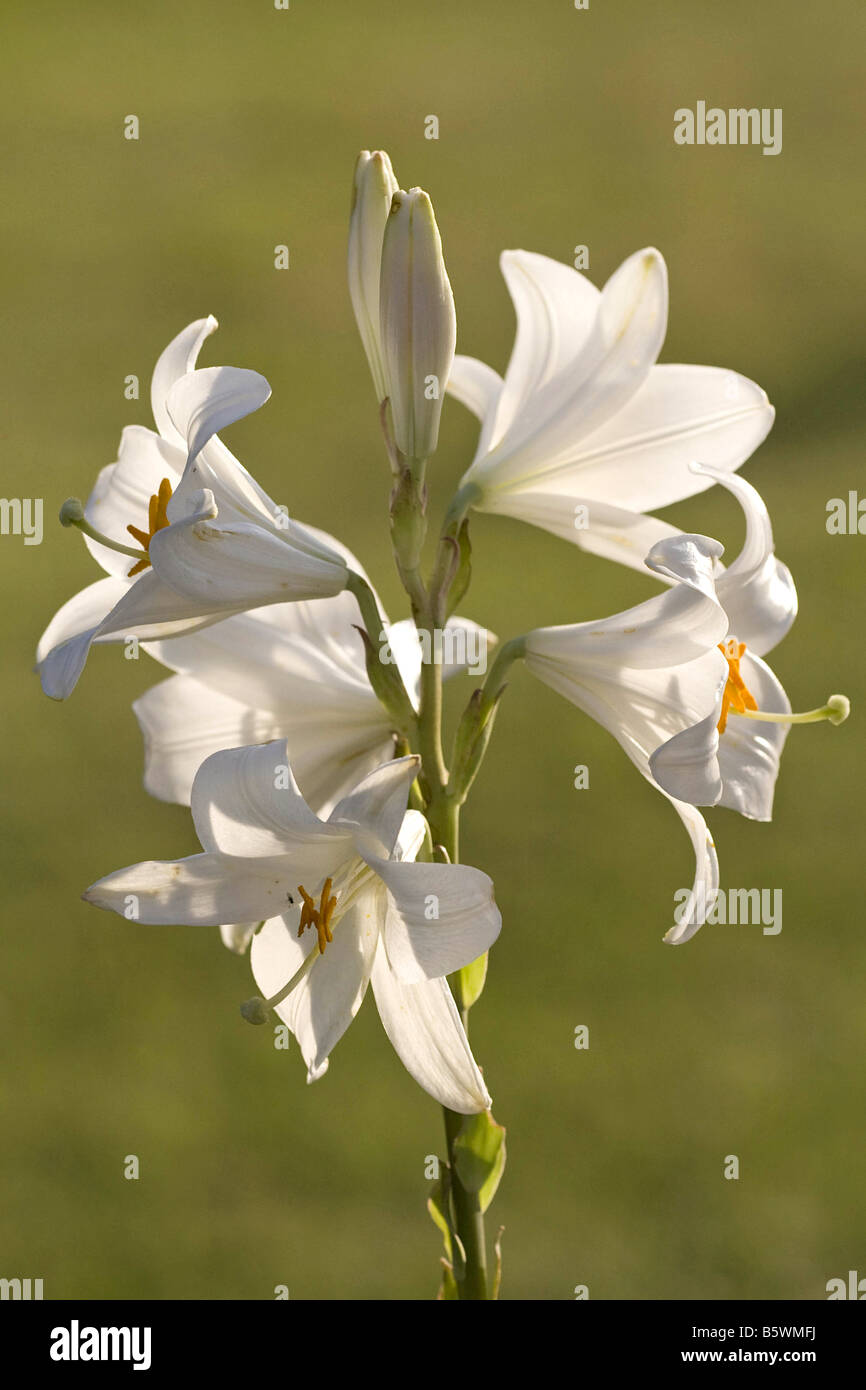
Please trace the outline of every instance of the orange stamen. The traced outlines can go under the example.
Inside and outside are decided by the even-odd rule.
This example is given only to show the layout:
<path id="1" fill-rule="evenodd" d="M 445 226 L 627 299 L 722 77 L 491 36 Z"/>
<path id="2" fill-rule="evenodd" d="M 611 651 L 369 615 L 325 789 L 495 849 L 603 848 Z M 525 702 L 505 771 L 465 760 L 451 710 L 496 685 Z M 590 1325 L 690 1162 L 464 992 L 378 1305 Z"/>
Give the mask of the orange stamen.
<path id="1" fill-rule="evenodd" d="M 128 573 L 128 577 L 133 577 L 150 566 L 149 553 L 150 542 L 156 533 L 170 525 L 166 515 L 167 504 L 172 495 L 172 488 L 169 479 L 165 478 L 160 482 L 158 493 L 151 496 L 148 508 L 148 529 L 147 533 L 130 523 L 126 529 L 142 547 L 144 554 L 133 566 Z"/>
<path id="2" fill-rule="evenodd" d="M 723 693 L 720 717 L 717 726 L 719 734 L 724 734 L 729 710 L 741 714 L 746 710 L 758 710 L 758 704 L 747 687 L 740 673 L 739 667 L 740 661 L 746 651 L 746 644 L 739 642 L 733 637 L 719 644 L 719 649 L 728 661 L 728 675 Z"/>

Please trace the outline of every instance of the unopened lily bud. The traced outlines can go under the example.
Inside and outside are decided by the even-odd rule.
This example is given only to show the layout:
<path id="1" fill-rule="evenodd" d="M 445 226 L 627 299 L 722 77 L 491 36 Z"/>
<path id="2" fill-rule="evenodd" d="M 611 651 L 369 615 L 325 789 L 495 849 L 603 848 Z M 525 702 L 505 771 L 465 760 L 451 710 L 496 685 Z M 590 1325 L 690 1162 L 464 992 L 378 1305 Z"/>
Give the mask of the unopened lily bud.
<path id="1" fill-rule="evenodd" d="M 395 443 L 409 461 L 429 458 L 437 446 L 441 409 L 456 346 L 456 317 L 453 297 L 444 262 L 440 237 L 429 196 L 421 188 L 394 194 L 383 243 L 380 297 L 380 337 L 386 389 L 390 401 Z"/>
<path id="2" fill-rule="evenodd" d="M 380 272 L 383 238 L 393 194 L 399 189 L 388 155 L 381 151 L 371 152 L 364 150 L 359 155 L 355 169 L 348 252 L 348 274 L 350 295 L 356 319 L 373 378 L 377 399 L 381 403 L 387 394 L 380 348 L 379 323 Z"/>

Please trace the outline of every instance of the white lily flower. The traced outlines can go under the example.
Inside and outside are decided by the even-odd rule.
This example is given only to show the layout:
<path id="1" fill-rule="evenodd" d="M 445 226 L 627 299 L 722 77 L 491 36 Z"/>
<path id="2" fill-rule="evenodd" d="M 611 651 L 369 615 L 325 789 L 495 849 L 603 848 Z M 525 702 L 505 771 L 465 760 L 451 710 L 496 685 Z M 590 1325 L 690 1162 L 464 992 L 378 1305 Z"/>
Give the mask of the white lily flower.
<path id="1" fill-rule="evenodd" d="M 195 772 L 207 756 L 222 749 L 284 737 L 291 752 L 293 769 L 307 802 L 322 816 L 354 785 L 394 753 L 394 724 L 370 686 L 358 624 L 362 621 L 354 595 L 346 592 L 329 599 L 269 607 L 229 618 L 198 633 L 146 646 L 148 653 L 178 673 L 150 689 L 133 704 L 145 741 L 145 787 L 153 796 L 188 805 Z M 422 654 L 417 629 L 410 619 L 390 625 L 380 607 L 383 635 L 413 705 L 417 710 Z M 445 652 L 442 675 L 446 679 L 470 665 L 466 654 L 482 636 L 489 646 L 496 638 L 468 620 L 454 616 L 446 627 L 453 634 L 466 633 L 466 641 Z M 350 557 L 351 567 L 363 573 L 360 566 Z"/>
<path id="2" fill-rule="evenodd" d="M 712 367 L 656 364 L 667 324 L 667 274 L 659 252 L 648 248 L 629 257 L 599 292 L 581 273 L 546 257 L 522 251 L 504 252 L 500 264 L 518 316 L 515 344 L 504 380 L 482 362 L 462 356 L 455 357 L 448 389 L 480 418 L 482 427 L 475 459 L 461 481 L 465 498 L 473 508 L 520 518 L 592 551 L 642 568 L 643 557 L 658 537 L 644 530 L 645 514 L 711 487 L 711 483 L 688 469 L 695 456 L 723 472 L 738 469 L 768 433 L 775 414 L 760 386 L 735 373 Z"/>
<path id="3" fill-rule="evenodd" d="M 437 1101 L 463 1114 L 487 1110 L 491 1101 L 473 1057 L 444 977 L 483 954 L 498 936 L 501 922 L 489 877 L 471 866 L 413 862 L 424 834 L 423 817 L 405 811 L 408 790 L 421 762 L 415 755 L 378 767 L 321 821 L 306 804 L 291 773 L 285 741 L 217 753 L 201 766 L 192 789 L 191 812 L 204 853 L 175 862 L 142 862 L 103 878 L 84 893 L 86 901 L 146 923 L 220 925 L 236 922 L 263 922 L 261 943 L 255 938 L 252 965 L 258 983 L 273 996 L 244 1005 L 244 1015 L 252 1022 L 264 1022 L 269 1009 L 274 1009 L 297 1037 L 312 1082 L 327 1071 L 329 1054 L 359 1009 L 370 982 L 388 1036 L 410 1073 Z"/>
<path id="4" fill-rule="evenodd" d="M 66 515 L 85 530 L 88 547 L 110 577 L 88 587 L 63 606 L 44 633 L 36 655 L 45 693 L 64 699 L 76 685 L 93 642 L 162 639 L 201 628 L 232 614 L 265 604 L 333 595 L 345 587 L 349 573 L 344 559 L 330 540 L 292 521 L 273 503 L 216 435 L 216 431 L 257 409 L 271 394 L 266 381 L 256 373 L 228 367 L 193 369 L 202 342 L 217 326 L 213 317 L 190 324 L 161 355 L 152 378 L 152 408 L 160 433 L 133 426 L 123 431 L 118 461 L 102 470 L 81 519 L 65 508 Z M 140 543 L 137 550 L 129 545 L 130 534 Z"/>
<path id="5" fill-rule="evenodd" d="M 745 479 L 696 465 L 695 470 L 714 478 L 734 493 L 744 510 L 747 536 L 739 556 L 715 581 L 716 593 L 726 612 L 729 628 L 721 648 L 729 670 L 714 709 L 691 727 L 676 734 L 656 750 L 650 759 L 651 774 L 664 790 L 695 805 L 728 807 L 751 819 L 769 822 L 782 751 L 791 725 L 826 719 L 835 724 L 847 717 L 848 703 L 844 697 L 832 696 L 824 708 L 794 715 L 782 684 L 762 657 L 783 638 L 797 615 L 797 594 L 788 568 L 775 558 L 771 522 L 760 495 Z"/>
<path id="6" fill-rule="evenodd" d="M 712 904 L 719 881 L 718 858 L 705 821 L 693 805 L 658 786 L 649 763 L 654 750 L 713 711 L 727 676 L 727 664 L 718 646 L 727 632 L 727 619 L 715 593 L 712 567 L 722 552 L 721 544 L 707 537 L 683 534 L 662 540 L 647 557 L 647 566 L 676 586 L 631 609 L 607 619 L 532 631 L 522 640 L 526 665 L 536 676 L 594 718 L 616 738 L 641 773 L 670 800 L 684 824 L 695 849 L 696 869 L 692 912 L 664 938 L 671 944 L 687 939 L 702 923 L 701 904 Z"/>

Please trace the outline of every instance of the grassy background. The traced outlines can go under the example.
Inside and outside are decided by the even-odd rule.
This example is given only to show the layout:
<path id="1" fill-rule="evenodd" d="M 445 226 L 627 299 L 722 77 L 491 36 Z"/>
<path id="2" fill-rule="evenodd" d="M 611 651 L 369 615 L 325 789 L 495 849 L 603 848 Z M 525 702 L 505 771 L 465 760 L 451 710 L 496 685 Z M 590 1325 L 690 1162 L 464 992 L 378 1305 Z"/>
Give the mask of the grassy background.
<path id="1" fill-rule="evenodd" d="M 237 1015 L 250 975 L 209 930 L 132 928 L 79 902 L 80 890 L 112 867 L 196 850 L 188 813 L 145 797 L 132 699 L 162 673 L 103 647 L 67 705 L 46 701 L 31 670 L 36 639 L 57 605 L 98 574 L 81 544 L 52 521 L 67 494 L 85 496 L 127 422 L 150 423 L 145 389 L 156 354 L 187 321 L 213 311 L 223 325 L 201 360 L 256 367 L 274 386 L 268 408 L 233 429 L 228 441 L 278 502 L 342 537 L 364 559 L 394 616 L 401 606 L 383 531 L 387 483 L 368 377 L 344 285 L 345 238 L 352 166 L 359 147 L 387 147 L 402 181 L 431 191 L 458 304 L 460 348 L 504 368 L 512 338 L 511 308 L 496 266 L 500 249 L 518 245 L 568 260 L 586 242 L 597 283 L 642 244 L 660 246 L 671 270 L 671 324 L 663 359 L 728 365 L 759 379 L 779 410 L 776 429 L 746 471 L 771 506 L 779 551 L 799 579 L 802 616 L 772 661 L 800 709 L 840 688 L 863 707 L 863 538 L 827 536 L 825 502 L 862 484 L 863 215 L 862 5 L 784 0 L 603 4 L 578 13 L 567 0 L 400 1 L 294 0 L 286 13 L 261 0 L 129 5 L 18 5 L 7 17 L 2 111 L 11 193 L 0 204 L 5 269 L 3 495 L 45 497 L 46 533 L 41 548 L 3 537 L 3 930 L 0 1001 L 0 1275 L 44 1277 L 46 1297 L 270 1298 L 280 1282 L 297 1298 L 429 1298 L 437 1288 L 438 1237 L 425 1212 L 424 1156 L 442 1149 L 438 1111 L 403 1073 L 368 1001 L 320 1085 L 307 1089 L 297 1052 L 279 1052 Z M 464 855 L 493 874 L 506 923 L 472 1032 L 510 1142 L 510 1164 L 493 1215 L 505 1225 L 505 1298 L 566 1299 L 584 1282 L 593 1298 L 822 1298 L 827 1279 L 865 1265 L 863 1163 L 862 737 L 858 721 L 795 731 L 788 742 L 772 826 L 711 813 L 726 885 L 783 888 L 784 931 L 709 927 L 681 951 L 661 946 L 676 888 L 691 881 L 690 847 L 674 815 L 600 729 L 519 672 L 465 822 Z M 612 612 L 651 593 L 653 584 L 516 523 L 481 519 L 474 525 L 477 581 L 463 609 L 501 634 Z M 673 110 L 697 102 L 784 108 L 784 152 L 674 146 Z M 434 470 L 436 507 L 443 506 L 475 443 L 471 418 L 451 404 Z M 739 547 L 740 514 L 726 495 L 685 502 L 667 515 Z M 590 765 L 591 791 L 572 790 L 575 763 Z M 273 246 L 291 246 L 291 270 L 273 270 Z M 144 398 L 126 402 L 122 379 L 139 374 Z M 139 1155 L 141 1180 L 123 1180 L 124 1155 Z M 121 138 L 126 114 L 140 116 L 140 141 Z M 740 1181 L 723 1180 L 725 1154 L 740 1156 Z M 576 1023 L 591 1027 L 590 1051 L 572 1047 Z M 440 116 L 439 142 L 422 138 L 429 113 Z"/>

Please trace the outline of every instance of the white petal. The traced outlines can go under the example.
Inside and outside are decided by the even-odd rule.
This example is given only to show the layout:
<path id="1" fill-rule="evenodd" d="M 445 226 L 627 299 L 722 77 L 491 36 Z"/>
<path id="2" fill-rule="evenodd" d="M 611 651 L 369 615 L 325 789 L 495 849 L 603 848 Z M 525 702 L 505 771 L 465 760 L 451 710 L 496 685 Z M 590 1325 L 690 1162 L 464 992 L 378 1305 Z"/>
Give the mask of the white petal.
<path id="1" fill-rule="evenodd" d="M 310 866 L 309 877 L 323 877 L 327 869 L 352 853 L 352 833 L 322 823 L 305 802 L 291 772 L 285 740 L 278 740 L 264 745 L 223 750 L 207 759 L 201 766 L 192 787 L 191 808 L 197 833 L 204 849 L 230 855 L 251 857 L 289 855 Z"/>
<path id="2" fill-rule="evenodd" d="M 389 900 L 383 935 L 391 967 L 407 983 L 445 976 L 470 963 L 485 953 L 497 938 L 501 927 L 501 917 L 495 901 L 492 881 L 486 874 L 470 866 L 373 860 L 371 856 L 368 861 L 389 889 Z"/>
<path id="3" fill-rule="evenodd" d="M 185 676 L 173 676 L 150 689 L 132 704 L 142 732 L 145 746 L 144 785 L 149 794 L 163 800 L 188 805 L 195 774 L 208 756 L 222 750 L 269 742 L 285 733 L 272 713 L 253 708 Z"/>
<path id="4" fill-rule="evenodd" d="M 163 352 L 156 363 L 151 382 L 151 405 L 158 432 L 169 442 L 183 449 L 185 455 L 187 447 L 185 436 L 175 427 L 167 410 L 166 403 L 169 393 L 175 382 L 194 369 L 202 345 L 206 339 L 218 326 L 216 318 L 210 316 L 193 322 L 179 333 Z"/>
<path id="5" fill-rule="evenodd" d="M 514 491 L 501 490 L 482 494 L 477 509 L 490 513 L 509 516 L 547 531 L 578 546 L 589 553 L 623 564 L 638 571 L 645 572 L 646 555 L 659 541 L 680 534 L 679 528 L 656 518 L 583 496 L 532 489 Z"/>
<path id="6" fill-rule="evenodd" d="M 768 822 L 772 817 L 774 790 L 782 752 L 791 725 L 749 720 L 732 712 L 728 717 L 724 734 L 719 738 L 719 763 L 723 784 L 723 792 L 719 803 L 751 819 Z M 776 676 L 763 661 L 747 652 L 740 661 L 740 671 L 746 685 L 755 698 L 760 710 L 773 713 L 790 713 L 791 707 L 787 694 Z"/>
<path id="7" fill-rule="evenodd" d="M 336 805 L 329 819 L 329 824 L 336 826 L 343 824 L 360 829 L 371 854 L 389 856 L 393 850 L 405 813 L 410 785 L 418 773 L 421 761 L 418 755 L 410 755 L 389 762 L 374 770 L 350 793 Z"/>
<path id="8" fill-rule="evenodd" d="M 712 908 L 719 885 L 719 867 L 715 846 L 703 816 L 695 807 L 672 798 L 668 798 L 685 826 L 695 851 L 696 863 L 695 875 L 689 900 L 676 910 L 679 918 L 663 937 L 665 943 L 673 945 L 682 944 L 693 936 L 705 922 L 708 912 Z"/>
<path id="9" fill-rule="evenodd" d="M 332 941 L 288 998 L 276 1008 L 277 1015 L 284 1020 L 296 1037 L 308 1069 L 308 1081 L 319 1079 L 326 1071 L 329 1054 L 356 1015 L 366 993 L 379 936 L 374 895 L 368 894 L 359 896 L 354 905 L 335 923 Z M 281 981 L 272 965 L 265 971 L 263 964 L 265 952 L 273 959 L 276 955 L 273 939 L 277 924 L 269 923 L 254 937 L 251 961 L 259 988 L 266 988 L 274 980 L 273 993 L 285 984 L 296 968 L 296 955 L 286 939 L 281 942 L 284 961 Z M 315 932 L 308 932 L 311 942 L 315 940 Z M 291 934 L 284 924 L 285 938 Z"/>
<path id="10" fill-rule="evenodd" d="M 147 534 L 150 497 L 157 494 L 162 480 L 167 478 L 173 490 L 177 486 L 185 464 L 185 455 L 151 431 L 139 426 L 129 426 L 122 431 L 117 462 L 102 469 L 85 508 L 86 519 L 96 529 L 121 544 L 134 547 L 137 543 L 126 527 L 132 524 Z M 87 548 L 100 565 L 110 574 L 126 578 L 135 562 L 131 557 L 110 549 L 85 536 Z"/>
<path id="11" fill-rule="evenodd" d="M 468 670 L 475 676 L 486 674 L 488 651 L 498 642 L 495 634 L 468 619 L 453 614 L 447 621 L 444 631 L 437 633 L 431 645 L 426 632 L 423 639 L 412 618 L 387 625 L 384 629 L 390 654 L 399 671 L 408 695 L 417 709 L 423 658 L 428 655 L 441 666 L 443 681 Z"/>
<path id="12" fill-rule="evenodd" d="M 496 421 L 489 447 L 494 447 L 537 392 L 559 373 L 573 372 L 595 324 L 601 300 L 600 292 L 579 272 L 548 257 L 523 251 L 505 251 L 500 258 L 500 266 L 515 308 L 517 327 L 514 346 L 497 406 Z"/>
<path id="13" fill-rule="evenodd" d="M 712 578 L 713 559 L 723 551 L 719 543 L 702 536 L 680 534 L 657 543 L 647 558 L 647 566 L 676 582 L 676 587 L 624 612 L 602 620 L 535 630 L 526 636 L 526 661 L 531 670 L 538 660 L 561 664 L 563 679 L 579 678 L 581 670 L 665 668 L 696 660 L 722 640 L 727 632 L 727 618 L 715 596 Z"/>
<path id="14" fill-rule="evenodd" d="M 722 795 L 723 785 L 719 763 L 718 706 L 702 720 L 675 735 L 654 751 L 649 760 L 650 770 L 658 785 L 673 798 L 698 806 L 710 806 L 718 803 Z M 719 706 L 724 682 L 722 678 L 719 689 Z"/>
<path id="15" fill-rule="evenodd" d="M 655 510 L 705 490 L 707 483 L 689 468 L 695 458 L 726 474 L 740 467 L 764 439 L 773 424 L 774 412 L 760 386 L 730 370 L 696 365 L 666 364 L 653 366 L 642 386 L 599 427 L 590 433 L 577 429 L 558 457 L 550 456 L 545 467 L 534 472 L 530 486 L 578 498 L 591 498 L 621 504 L 637 512 Z"/>
<path id="16" fill-rule="evenodd" d="M 241 955 L 245 954 L 247 947 L 260 923 L 254 922 L 252 923 L 239 923 L 221 925 L 219 929 L 223 944 L 234 953 Z"/>
<path id="17" fill-rule="evenodd" d="M 119 599 L 99 623 L 56 645 L 40 661 L 38 667 L 44 692 L 52 698 L 65 700 L 74 688 L 82 672 L 92 643 L 119 641 L 134 635 L 143 641 L 162 638 L 197 629 L 216 619 L 221 615 L 202 616 L 200 603 L 182 597 L 166 586 L 153 571 L 149 569 L 129 585 L 118 579 L 102 581 L 123 587 Z"/>
<path id="18" fill-rule="evenodd" d="M 271 603 L 330 596 L 345 588 L 348 572 L 341 561 L 304 552 L 255 524 L 241 523 L 224 525 L 207 517 L 206 513 L 170 525 L 153 536 L 149 552 L 154 570 L 177 593 L 200 604 L 202 613 L 226 614 Z"/>
<path id="19" fill-rule="evenodd" d="M 146 861 L 117 871 L 96 882 L 82 895 L 86 901 L 126 917 L 131 921 L 149 924 L 184 924 L 220 926 L 227 923 L 266 920 L 285 907 L 289 893 L 294 892 L 296 885 L 281 859 L 239 859 L 217 853 L 205 853 L 177 861 Z"/>
<path id="20" fill-rule="evenodd" d="M 97 627 L 126 592 L 129 586 L 125 581 L 115 577 L 99 579 L 77 593 L 62 606 L 53 617 L 40 638 L 37 648 L 37 661 L 41 663 L 53 648 Z"/>
<path id="21" fill-rule="evenodd" d="M 260 408 L 271 396 L 271 388 L 263 376 L 251 370 L 223 366 L 195 370 L 178 379 L 169 391 L 166 404 L 170 418 L 187 445 L 189 461 L 193 460 L 216 433 Z"/>
<path id="22" fill-rule="evenodd" d="M 255 708 L 314 713 L 320 721 L 354 723 L 364 717 L 371 728 L 386 720 L 366 677 L 363 643 L 353 624 L 361 622 L 354 596 L 346 591 L 322 600 L 274 605 L 234 615 L 190 637 L 150 646 L 149 652 L 172 670 L 195 676 L 199 681 Z"/>
<path id="23" fill-rule="evenodd" d="M 663 341 L 667 314 L 667 283 L 665 265 L 659 253 L 649 248 L 629 258 L 609 280 L 603 291 L 593 327 L 575 360 L 532 392 L 509 429 L 487 457 L 472 465 L 462 480 L 486 487 L 514 486 L 526 483 L 573 453 L 576 440 L 599 428 L 625 404 L 647 377 Z M 504 390 L 498 413 L 503 411 Z"/>
<path id="24" fill-rule="evenodd" d="M 475 457 L 482 457 L 489 448 L 496 415 L 496 408 L 503 385 L 502 378 L 494 370 L 478 359 L 457 354 L 454 359 L 447 387 L 448 392 L 474 413 L 480 421 L 482 426 Z"/>
<path id="25" fill-rule="evenodd" d="M 491 1100 L 472 1053 L 446 980 L 436 979 L 410 984 L 402 982 L 390 968 L 384 946 L 380 945 L 373 967 L 372 984 L 378 1010 L 388 1037 L 408 1071 L 423 1089 L 447 1109 L 463 1114 L 477 1113 L 490 1108 Z"/>
<path id="26" fill-rule="evenodd" d="M 717 593 L 728 614 L 730 631 L 756 655 L 764 655 L 780 642 L 790 628 L 797 614 L 798 602 L 794 581 L 787 567 L 775 557 L 772 530 L 769 514 L 761 496 L 753 486 L 736 474 L 725 474 L 702 465 L 694 465 L 694 471 L 699 475 L 704 474 L 719 482 L 736 497 L 742 507 L 746 522 L 746 537 L 741 551 L 716 582 Z"/>

